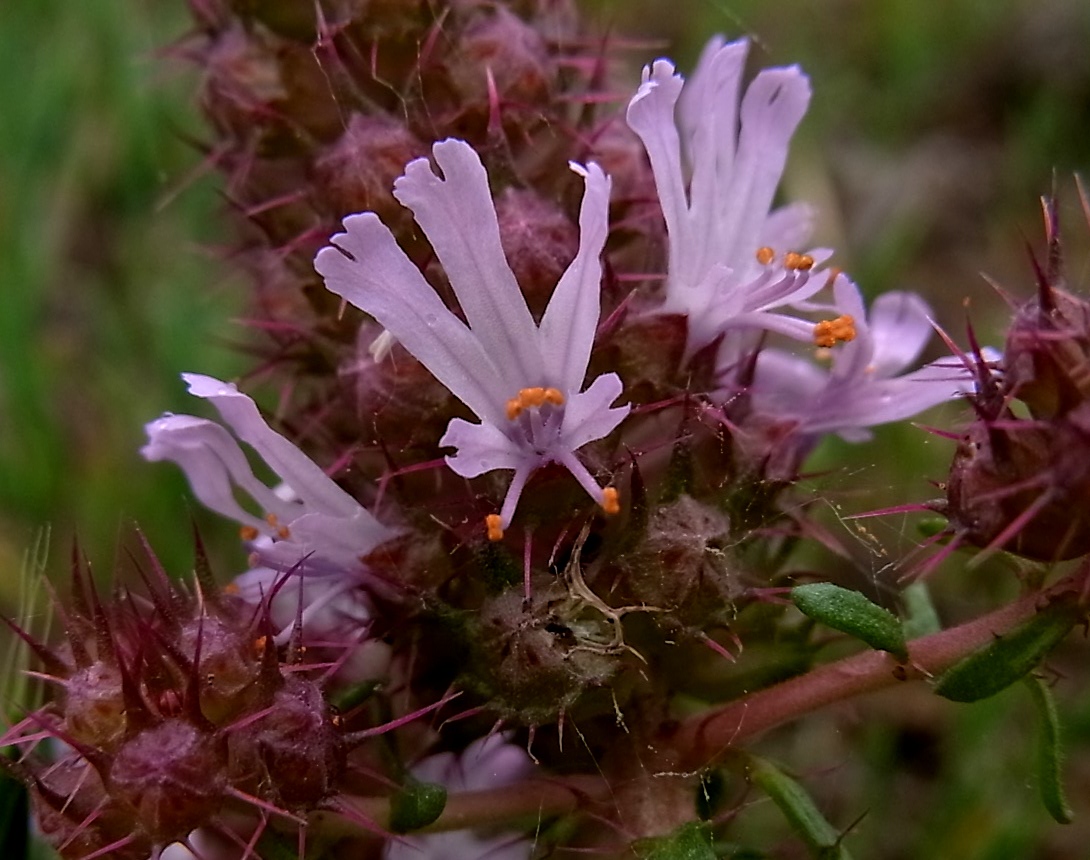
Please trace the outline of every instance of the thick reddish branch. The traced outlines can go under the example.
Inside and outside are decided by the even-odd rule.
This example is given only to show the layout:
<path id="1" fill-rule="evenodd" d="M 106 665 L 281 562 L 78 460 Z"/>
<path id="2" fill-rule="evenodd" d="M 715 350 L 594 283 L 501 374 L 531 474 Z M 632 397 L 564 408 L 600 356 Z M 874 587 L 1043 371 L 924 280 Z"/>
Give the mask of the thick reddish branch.
<path id="1" fill-rule="evenodd" d="M 1077 574 L 1066 578 L 1045 590 L 1029 594 L 1015 602 L 967 623 L 909 642 L 909 663 L 903 665 L 886 651 L 866 651 L 815 669 L 808 673 L 736 700 L 714 710 L 689 719 L 669 738 L 669 745 L 676 751 L 682 768 L 701 769 L 712 763 L 730 748 L 752 737 L 830 704 L 908 681 L 934 676 L 1034 615 L 1045 605 L 1061 599 L 1080 599 L 1090 578 L 1089 564 Z"/>

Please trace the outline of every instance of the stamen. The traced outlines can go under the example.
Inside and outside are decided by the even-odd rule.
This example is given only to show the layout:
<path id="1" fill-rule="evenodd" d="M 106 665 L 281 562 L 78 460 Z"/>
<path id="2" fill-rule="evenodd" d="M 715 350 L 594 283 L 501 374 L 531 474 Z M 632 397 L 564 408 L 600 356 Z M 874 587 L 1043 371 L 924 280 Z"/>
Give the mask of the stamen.
<path id="1" fill-rule="evenodd" d="M 815 345 L 819 347 L 830 348 L 841 342 L 851 342 L 856 336 L 853 317 L 849 315 L 843 315 L 835 319 L 821 321 L 814 325 L 813 336 Z"/>
<path id="2" fill-rule="evenodd" d="M 490 514 L 485 517 L 485 522 L 488 539 L 493 542 L 500 541 L 503 537 L 502 519 L 500 515 L 496 514 Z"/>
<path id="3" fill-rule="evenodd" d="M 245 525 L 240 528 L 240 537 L 243 541 L 248 542 L 256 540 L 259 535 L 259 531 L 254 526 Z"/>
<path id="4" fill-rule="evenodd" d="M 557 406 L 562 405 L 565 401 L 564 395 L 558 388 L 528 387 L 520 390 L 517 396 L 508 400 L 505 409 L 508 420 L 515 420 L 525 409 L 541 407 L 546 402 Z"/>
<path id="5" fill-rule="evenodd" d="M 610 515 L 616 515 L 620 512 L 619 493 L 615 487 L 605 487 L 602 492 L 602 497 L 601 506 L 605 514 Z"/>
<path id="6" fill-rule="evenodd" d="M 265 518 L 269 525 L 276 530 L 276 534 L 280 539 L 285 540 L 290 537 L 290 531 L 286 525 L 281 525 L 276 514 L 272 513 L 268 513 Z"/>
<path id="7" fill-rule="evenodd" d="M 233 595 L 237 595 L 241 593 L 241 590 L 237 583 L 232 582 L 227 584 L 222 587 L 222 591 L 227 594 Z"/>
<path id="8" fill-rule="evenodd" d="M 802 254 L 795 252 L 787 252 L 784 258 L 784 267 L 789 270 L 806 271 L 810 270 L 814 266 L 815 262 L 812 256 L 808 254 Z"/>
<path id="9" fill-rule="evenodd" d="M 769 246 L 761 246 L 756 252 L 756 258 L 759 264 L 763 265 L 767 265 L 771 263 L 775 256 L 775 252 L 773 248 Z"/>

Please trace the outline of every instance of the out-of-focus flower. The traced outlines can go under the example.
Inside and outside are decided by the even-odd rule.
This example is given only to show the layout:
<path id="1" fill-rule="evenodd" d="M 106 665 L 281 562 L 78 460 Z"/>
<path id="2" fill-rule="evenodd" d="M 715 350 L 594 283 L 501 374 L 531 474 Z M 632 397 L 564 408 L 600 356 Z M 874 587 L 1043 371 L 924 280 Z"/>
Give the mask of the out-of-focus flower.
<path id="1" fill-rule="evenodd" d="M 808 206 L 795 204 L 772 210 L 772 200 L 784 170 L 790 139 L 807 108 L 810 96 L 809 80 L 796 66 L 762 70 L 741 96 L 747 40 L 725 43 L 719 36 L 707 45 L 691 78 L 686 84 L 669 61 L 661 59 L 644 69 L 643 82 L 628 106 L 627 122 L 641 139 L 649 156 L 668 233 L 669 257 L 665 296 L 659 312 L 687 315 L 689 355 L 710 343 L 729 327 L 755 326 L 806 339 L 807 325 L 768 311 L 805 300 L 825 286 L 825 279 L 814 272 L 832 253 L 825 249 L 797 250 L 809 236 L 811 214 Z"/>
<path id="2" fill-rule="evenodd" d="M 906 292 L 889 292 L 874 300 L 868 319 L 859 289 L 844 275 L 838 275 L 833 288 L 838 317 L 812 326 L 816 346 L 823 347 L 848 338 L 836 337 L 841 328 L 852 330 L 853 338 L 834 352 L 828 371 L 817 366 L 811 360 L 776 349 L 763 349 L 757 357 L 754 379 L 750 390 L 754 411 L 796 421 L 797 432 L 807 436 L 834 432 L 851 442 L 871 438 L 866 428 L 907 418 L 940 403 L 963 394 L 972 388 L 972 375 L 961 360 L 954 357 L 940 359 L 914 371 L 902 373 L 917 360 L 932 333 L 929 307 L 919 296 Z"/>
<path id="3" fill-rule="evenodd" d="M 461 754 L 441 753 L 424 759 L 412 769 L 413 776 L 420 781 L 442 784 L 450 792 L 495 789 L 523 780 L 534 774 L 534 767 L 525 749 L 508 742 L 505 736 L 497 734 L 474 741 Z M 528 860 L 532 851 L 532 841 L 514 834 L 484 834 L 477 831 L 464 830 L 424 835 L 414 835 L 386 844 L 384 860 L 450 860 L 454 858 L 477 858 L 481 860 Z"/>
<path id="4" fill-rule="evenodd" d="M 445 270 L 466 322 L 448 309 L 374 212 L 346 217 L 344 228 L 317 256 L 315 265 L 332 291 L 375 318 L 442 383 L 481 419 L 479 425 L 453 418 L 439 444 L 457 449 L 445 462 L 459 475 L 470 478 L 498 469 L 515 471 L 500 512 L 486 518 L 490 539 L 498 540 L 510 523 L 527 480 L 534 471 L 552 461 L 565 467 L 608 514 L 618 509 L 617 490 L 601 486 L 574 452 L 588 443 L 608 435 L 628 413 L 628 407 L 610 407 L 623 390 L 616 373 L 603 374 L 582 390 L 600 312 L 601 253 L 608 231 L 609 180 L 596 164 L 571 167 L 585 179 L 578 252 L 555 288 L 539 325 L 534 320 L 502 250 L 496 213 L 484 167 L 475 151 L 465 142 L 451 139 L 435 144 L 432 153 L 443 177 L 437 175 L 426 158 L 412 161 L 395 184 L 395 197 L 412 211 Z"/>
<path id="5" fill-rule="evenodd" d="M 242 524 L 243 538 L 252 543 L 261 563 L 277 570 L 287 570 L 299 565 L 308 570 L 334 572 L 359 569 L 361 557 L 397 534 L 396 530 L 380 523 L 291 442 L 268 426 L 253 401 L 232 385 L 204 375 L 183 374 L 191 394 L 210 400 L 237 438 L 253 448 L 283 482 L 284 490 L 273 490 L 255 476 L 236 438 L 218 423 L 189 415 L 167 414 L 145 426 L 149 441 L 140 451 L 148 461 L 171 460 L 183 469 L 197 498 L 209 508 Z M 249 496 L 265 516 L 259 516 L 245 509 L 235 497 L 236 489 Z"/>

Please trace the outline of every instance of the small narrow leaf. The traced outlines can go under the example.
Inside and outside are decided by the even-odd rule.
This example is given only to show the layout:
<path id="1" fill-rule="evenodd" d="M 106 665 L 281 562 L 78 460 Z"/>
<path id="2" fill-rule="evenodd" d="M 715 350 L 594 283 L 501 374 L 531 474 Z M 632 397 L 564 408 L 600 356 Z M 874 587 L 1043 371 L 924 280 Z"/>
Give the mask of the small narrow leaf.
<path id="1" fill-rule="evenodd" d="M 1050 689 L 1041 679 L 1029 676 L 1025 680 L 1041 718 L 1038 752 L 1038 778 L 1043 803 L 1050 814 L 1058 823 L 1067 824 L 1073 820 L 1073 813 L 1065 796 L 1062 777 L 1062 748 L 1061 729 L 1057 709 Z"/>
<path id="2" fill-rule="evenodd" d="M 814 855 L 822 860 L 849 860 L 849 855 L 842 843 L 842 835 L 825 819 L 808 793 L 800 784 L 766 760 L 751 756 L 750 765 L 750 780 L 765 792 L 781 811 L 794 829 L 805 841 Z"/>
<path id="3" fill-rule="evenodd" d="M 794 587 L 791 592 L 792 601 L 799 610 L 809 617 L 832 628 L 856 637 L 876 649 L 887 651 L 902 660 L 908 660 L 903 628 L 899 619 L 889 611 L 872 602 L 859 592 L 841 587 L 831 583 L 814 583 Z"/>
<path id="4" fill-rule="evenodd" d="M 715 860 L 716 856 L 713 850 L 708 825 L 695 821 L 684 824 L 667 836 L 640 840 L 632 845 L 632 851 L 639 860 Z"/>
<path id="5" fill-rule="evenodd" d="M 444 786 L 434 783 L 411 781 L 406 783 L 391 800 L 390 829 L 397 833 L 405 833 L 420 829 L 434 822 L 442 813 L 446 804 L 447 792 Z"/>
<path id="6" fill-rule="evenodd" d="M 1078 615 L 1070 606 L 1060 605 L 1043 610 L 1020 626 L 997 638 L 988 646 L 965 657 L 940 676 L 934 688 L 936 693 L 956 702 L 973 702 L 987 698 L 999 692 L 1028 674 L 1068 633 L 1078 620 Z"/>

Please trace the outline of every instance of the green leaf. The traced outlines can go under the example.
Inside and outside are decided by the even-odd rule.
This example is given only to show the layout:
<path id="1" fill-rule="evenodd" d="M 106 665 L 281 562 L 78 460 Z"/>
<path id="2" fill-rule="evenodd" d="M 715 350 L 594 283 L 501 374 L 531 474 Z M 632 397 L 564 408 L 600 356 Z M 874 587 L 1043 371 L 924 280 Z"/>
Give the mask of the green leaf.
<path id="1" fill-rule="evenodd" d="M 712 848 L 709 828 L 703 823 L 694 821 L 684 824 L 667 836 L 640 840 L 632 845 L 633 854 L 641 860 L 715 860 L 716 856 Z"/>
<path id="2" fill-rule="evenodd" d="M 750 780 L 768 795 L 785 816 L 793 828 L 804 840 L 810 848 L 813 855 L 824 860 L 849 860 L 849 855 L 842 843 L 842 835 L 825 819 L 804 787 L 766 760 L 751 756 Z"/>
<path id="3" fill-rule="evenodd" d="M 1026 622 L 996 639 L 986 647 L 965 657 L 940 676 L 934 688 L 937 694 L 956 702 L 975 702 L 992 696 L 1024 677 L 1065 637 L 1078 620 L 1079 614 L 1067 605 L 1058 605 L 1041 611 Z"/>
<path id="4" fill-rule="evenodd" d="M 1062 777 L 1062 748 L 1061 729 L 1057 709 L 1050 688 L 1041 679 L 1031 676 L 1024 679 L 1041 718 L 1041 726 L 1038 749 L 1038 778 L 1042 800 L 1047 810 L 1058 823 L 1067 824 L 1073 820 L 1073 813 L 1065 796 Z"/>
<path id="5" fill-rule="evenodd" d="M 405 784 L 391 800 L 390 829 L 397 833 L 405 833 L 420 829 L 434 822 L 443 812 L 447 798 L 447 792 L 444 786 L 434 783 L 411 781 Z"/>
<path id="6" fill-rule="evenodd" d="M 799 610 L 809 617 L 832 628 L 856 637 L 876 649 L 888 651 L 903 661 L 908 658 L 903 628 L 899 619 L 890 612 L 874 603 L 857 591 L 846 589 L 831 583 L 814 583 L 794 587 L 791 592 L 792 601 Z"/>

